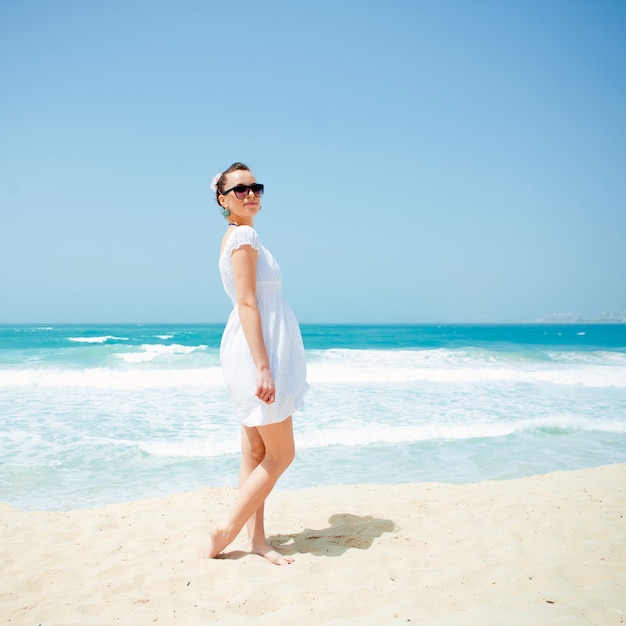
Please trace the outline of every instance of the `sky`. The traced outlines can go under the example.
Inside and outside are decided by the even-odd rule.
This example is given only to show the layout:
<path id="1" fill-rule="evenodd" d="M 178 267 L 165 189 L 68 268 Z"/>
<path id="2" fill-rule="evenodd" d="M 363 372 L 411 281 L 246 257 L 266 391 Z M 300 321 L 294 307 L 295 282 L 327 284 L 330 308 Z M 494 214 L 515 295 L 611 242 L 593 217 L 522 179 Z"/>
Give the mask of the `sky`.
<path id="1" fill-rule="evenodd" d="M 267 189 L 254 227 L 283 268 L 283 292 L 302 323 L 414 323 L 523 321 L 563 312 L 589 316 L 626 309 L 626 2 L 619 0 L 389 0 L 243 1 L 147 0 L 95 2 L 56 0 L 0 0 L 0 323 L 223 323 L 232 307 L 218 277 L 217 258 L 225 224 L 209 187 L 213 175 L 238 160 L 247 163 Z"/>

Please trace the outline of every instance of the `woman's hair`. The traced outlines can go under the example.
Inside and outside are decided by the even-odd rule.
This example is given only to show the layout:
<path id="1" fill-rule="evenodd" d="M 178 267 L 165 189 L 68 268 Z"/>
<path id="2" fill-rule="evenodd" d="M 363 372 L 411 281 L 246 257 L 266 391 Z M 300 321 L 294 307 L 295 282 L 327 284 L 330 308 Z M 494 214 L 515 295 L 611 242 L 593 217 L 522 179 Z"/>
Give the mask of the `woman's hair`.
<path id="1" fill-rule="evenodd" d="M 232 172 L 240 170 L 247 171 L 251 171 L 248 166 L 243 163 L 239 162 L 235 162 L 222 172 L 218 179 L 216 183 L 216 202 L 221 206 L 219 202 L 219 196 L 224 189 L 226 175 Z"/>

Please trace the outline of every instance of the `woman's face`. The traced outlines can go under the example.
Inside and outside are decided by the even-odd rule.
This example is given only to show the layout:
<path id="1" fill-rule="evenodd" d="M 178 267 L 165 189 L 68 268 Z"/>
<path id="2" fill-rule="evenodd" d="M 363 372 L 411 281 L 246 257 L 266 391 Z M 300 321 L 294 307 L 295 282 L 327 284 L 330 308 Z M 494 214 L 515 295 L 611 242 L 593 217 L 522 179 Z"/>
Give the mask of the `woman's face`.
<path id="1" fill-rule="evenodd" d="M 258 213 L 261 207 L 261 199 L 250 191 L 246 197 L 242 199 L 237 198 L 234 192 L 231 191 L 225 195 L 220 195 L 219 199 L 222 206 L 229 209 L 231 213 L 231 220 L 236 221 L 237 217 L 241 217 L 252 218 Z M 221 187 L 226 190 L 230 189 L 237 185 L 251 185 L 256 183 L 256 179 L 252 172 L 245 170 L 237 170 L 226 174 L 225 181 Z"/>

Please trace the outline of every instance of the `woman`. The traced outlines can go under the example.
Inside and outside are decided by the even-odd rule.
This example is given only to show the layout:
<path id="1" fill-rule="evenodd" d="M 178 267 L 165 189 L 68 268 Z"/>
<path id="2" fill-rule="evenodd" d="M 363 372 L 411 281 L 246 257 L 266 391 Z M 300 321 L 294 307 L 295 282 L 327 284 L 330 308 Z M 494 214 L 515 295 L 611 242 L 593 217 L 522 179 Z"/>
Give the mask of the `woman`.
<path id="1" fill-rule="evenodd" d="M 303 397 L 308 388 L 302 340 L 297 320 L 282 296 L 280 268 L 267 249 L 263 247 L 254 228 L 254 218 L 259 212 L 264 188 L 245 164 L 235 163 L 213 179 L 212 187 L 216 193 L 216 199 L 228 224 L 222 243 L 219 266 L 224 287 L 234 306 L 222 337 L 220 356 L 227 388 L 233 400 L 237 415 L 242 423 L 242 455 L 238 498 L 226 520 L 210 532 L 211 543 L 201 554 L 208 558 L 214 558 L 236 538 L 243 526 L 247 525 L 251 551 L 278 565 L 285 565 L 293 562 L 278 553 L 266 540 L 264 525 L 264 503 L 278 479 L 295 457 L 291 414 L 303 405 Z"/>

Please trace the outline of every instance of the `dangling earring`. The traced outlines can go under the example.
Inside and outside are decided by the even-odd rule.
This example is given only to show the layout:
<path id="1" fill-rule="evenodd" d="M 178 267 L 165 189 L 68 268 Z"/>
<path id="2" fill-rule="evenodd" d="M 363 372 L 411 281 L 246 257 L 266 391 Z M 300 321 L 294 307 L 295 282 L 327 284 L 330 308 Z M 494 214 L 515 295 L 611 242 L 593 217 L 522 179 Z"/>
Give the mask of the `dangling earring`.
<path id="1" fill-rule="evenodd" d="M 229 217 L 231 214 L 230 210 L 227 208 L 223 208 L 222 213 L 225 218 Z"/>

